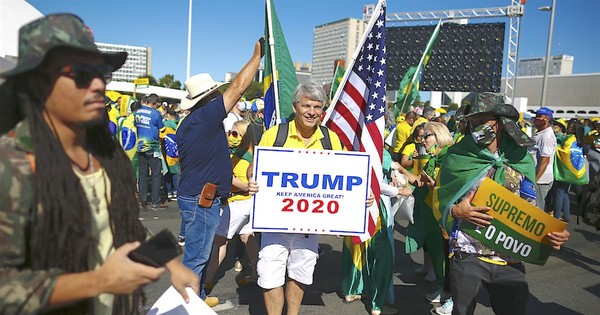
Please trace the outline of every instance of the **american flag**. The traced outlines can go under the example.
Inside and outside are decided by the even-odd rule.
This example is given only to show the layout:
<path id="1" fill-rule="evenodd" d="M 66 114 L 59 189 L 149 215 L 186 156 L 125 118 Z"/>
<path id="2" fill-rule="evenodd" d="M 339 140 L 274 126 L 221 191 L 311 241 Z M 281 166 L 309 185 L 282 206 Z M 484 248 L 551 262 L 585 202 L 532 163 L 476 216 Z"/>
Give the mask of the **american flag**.
<path id="1" fill-rule="evenodd" d="M 385 29 L 385 1 L 379 1 L 371 19 L 368 29 L 364 36 L 364 41 L 351 68 L 340 85 L 341 91 L 338 98 L 332 100 L 333 108 L 329 110 L 322 124 L 335 131 L 348 150 L 366 152 L 370 154 L 372 167 L 371 174 L 370 187 L 377 200 L 368 210 L 367 227 L 368 235 L 353 238 L 354 243 L 359 243 L 371 237 L 376 231 L 376 225 L 379 215 L 380 187 L 379 183 L 383 180 L 382 169 L 384 115 L 386 108 L 386 52 Z"/>

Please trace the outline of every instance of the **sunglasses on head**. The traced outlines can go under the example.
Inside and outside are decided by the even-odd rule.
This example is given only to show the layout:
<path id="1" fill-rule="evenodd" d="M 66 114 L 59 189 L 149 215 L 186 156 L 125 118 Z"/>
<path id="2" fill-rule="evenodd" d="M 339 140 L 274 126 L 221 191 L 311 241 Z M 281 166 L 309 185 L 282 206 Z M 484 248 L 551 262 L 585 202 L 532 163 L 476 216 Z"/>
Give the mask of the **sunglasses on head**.
<path id="1" fill-rule="evenodd" d="M 70 64 L 65 66 L 60 70 L 60 74 L 67 76 L 71 78 L 75 81 L 77 88 L 88 88 L 94 78 L 99 78 L 103 80 L 106 85 L 111 81 L 112 77 L 112 73 L 113 69 L 110 65 L 104 64 L 98 66 L 94 66 L 87 64 L 76 63 L 74 64 Z"/>
<path id="2" fill-rule="evenodd" d="M 234 136 L 232 137 L 236 138 L 241 135 L 239 133 L 238 131 L 237 131 L 229 131 L 229 135 Z"/>

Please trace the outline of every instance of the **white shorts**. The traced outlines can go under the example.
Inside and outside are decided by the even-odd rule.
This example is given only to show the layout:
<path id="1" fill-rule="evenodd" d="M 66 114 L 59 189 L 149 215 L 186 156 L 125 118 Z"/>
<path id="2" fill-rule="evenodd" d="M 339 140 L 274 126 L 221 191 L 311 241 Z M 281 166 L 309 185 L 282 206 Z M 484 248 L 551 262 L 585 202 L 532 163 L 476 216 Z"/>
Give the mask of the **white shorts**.
<path id="1" fill-rule="evenodd" d="M 249 217 L 252 206 L 252 199 L 246 199 L 248 200 L 234 201 L 222 207 L 222 212 L 219 226 L 217 227 L 216 234 L 227 238 L 228 239 L 232 239 L 237 234 L 247 234 L 252 232 L 249 221 Z"/>
<path id="2" fill-rule="evenodd" d="M 318 235 L 309 235 L 307 239 L 304 234 L 262 233 L 261 240 L 261 248 L 257 265 L 258 281 L 258 285 L 264 289 L 270 289 L 283 286 L 285 282 L 286 270 L 289 278 L 293 279 L 305 285 L 311 285 L 313 282 L 313 275 L 318 256 Z"/>

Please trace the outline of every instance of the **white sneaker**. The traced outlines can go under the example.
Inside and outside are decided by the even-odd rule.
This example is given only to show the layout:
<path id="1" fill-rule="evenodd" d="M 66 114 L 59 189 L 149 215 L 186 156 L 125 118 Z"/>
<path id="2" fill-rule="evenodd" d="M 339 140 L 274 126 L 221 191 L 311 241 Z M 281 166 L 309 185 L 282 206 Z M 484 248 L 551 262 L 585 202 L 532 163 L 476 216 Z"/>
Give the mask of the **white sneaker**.
<path id="1" fill-rule="evenodd" d="M 425 294 L 425 298 L 429 301 L 433 303 L 441 303 L 445 302 L 449 297 L 450 299 L 450 294 L 445 293 L 442 289 L 439 289 L 432 293 Z"/>
<path id="2" fill-rule="evenodd" d="M 435 310 L 436 313 L 442 315 L 450 315 L 452 314 L 453 306 L 453 302 L 452 298 L 449 298 L 444 304 L 439 307 L 436 307 Z"/>

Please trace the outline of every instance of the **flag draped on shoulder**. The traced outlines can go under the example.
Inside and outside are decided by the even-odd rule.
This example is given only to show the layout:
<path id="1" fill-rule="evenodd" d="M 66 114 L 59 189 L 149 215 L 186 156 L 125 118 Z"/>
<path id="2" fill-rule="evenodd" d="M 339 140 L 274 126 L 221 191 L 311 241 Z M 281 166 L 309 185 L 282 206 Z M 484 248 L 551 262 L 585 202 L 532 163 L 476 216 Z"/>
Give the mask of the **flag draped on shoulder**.
<path id="1" fill-rule="evenodd" d="M 419 86 L 422 74 L 428 63 L 431 56 L 433 46 L 436 40 L 443 22 L 440 19 L 437 25 L 428 41 L 422 56 L 417 66 L 410 67 L 400 83 L 399 90 L 395 101 L 396 107 L 400 107 L 400 112 L 405 111 L 405 107 L 407 107 L 419 98 Z M 409 75 L 412 75 L 412 79 L 408 81 Z"/>
<path id="2" fill-rule="evenodd" d="M 277 17 L 275 8 L 272 0 L 266 0 L 265 39 L 264 80 L 263 79 L 264 95 L 264 122 L 267 129 L 281 122 L 290 121 L 293 115 L 292 104 L 292 94 L 298 83 L 294 67 L 292 61 L 281 26 Z"/>
<path id="3" fill-rule="evenodd" d="M 589 180 L 585 164 L 585 159 L 582 147 L 578 145 L 575 135 L 570 134 L 563 144 L 557 147 L 556 154 L 554 161 L 554 172 L 555 180 L 571 184 L 582 185 L 588 184 Z"/>
<path id="4" fill-rule="evenodd" d="M 376 226 L 379 214 L 380 196 L 380 183 L 383 179 L 382 170 L 384 115 L 386 108 L 386 76 L 385 1 L 379 0 L 361 42 L 354 54 L 352 62 L 349 66 L 332 101 L 332 106 L 328 109 L 323 124 L 335 132 L 348 150 L 366 152 L 370 154 L 372 166 L 370 180 L 370 187 L 376 199 L 375 203 L 368 209 L 367 228 L 368 234 L 352 240 L 357 244 L 371 237 L 376 231 Z"/>

